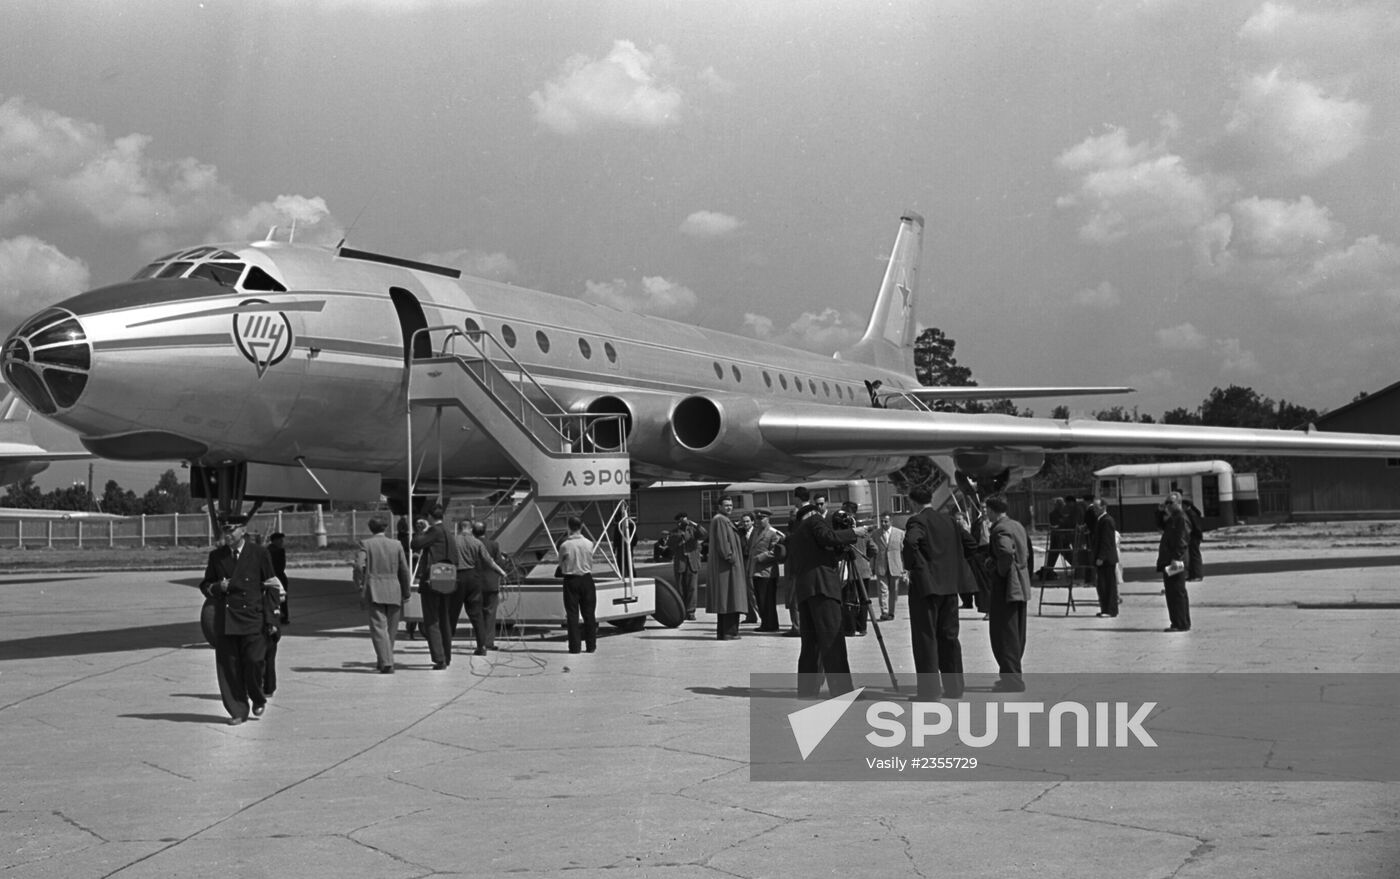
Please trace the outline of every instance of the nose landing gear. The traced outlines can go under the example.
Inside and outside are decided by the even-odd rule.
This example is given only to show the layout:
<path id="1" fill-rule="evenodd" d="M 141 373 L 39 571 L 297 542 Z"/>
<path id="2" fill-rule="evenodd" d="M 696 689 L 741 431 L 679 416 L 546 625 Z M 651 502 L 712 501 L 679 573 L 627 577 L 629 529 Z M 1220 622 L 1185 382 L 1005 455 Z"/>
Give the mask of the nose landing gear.
<path id="1" fill-rule="evenodd" d="M 246 462 L 223 462 L 215 464 L 191 464 L 191 493 L 193 497 L 206 499 L 210 522 L 216 534 L 223 526 L 231 522 L 245 523 L 255 515 L 262 504 L 261 500 L 254 501 L 248 511 L 244 513 L 247 472 Z"/>

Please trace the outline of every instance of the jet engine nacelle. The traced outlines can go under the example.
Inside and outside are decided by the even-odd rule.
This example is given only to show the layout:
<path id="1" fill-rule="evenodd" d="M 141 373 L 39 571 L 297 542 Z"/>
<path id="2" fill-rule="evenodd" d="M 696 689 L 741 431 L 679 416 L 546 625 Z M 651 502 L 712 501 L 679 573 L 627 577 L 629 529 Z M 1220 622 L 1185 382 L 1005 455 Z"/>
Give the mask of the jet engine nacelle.
<path id="1" fill-rule="evenodd" d="M 776 454 L 764 442 L 757 427 L 759 406 L 752 398 L 736 395 L 674 397 L 654 394 L 625 397 L 606 395 L 575 403 L 573 411 L 600 416 L 621 416 L 621 419 L 600 417 L 589 422 L 587 434 L 599 450 L 617 450 L 620 446 L 618 430 L 625 432 L 627 449 L 635 464 L 677 473 L 760 472 L 760 462 Z"/>
<path id="2" fill-rule="evenodd" d="M 1044 464 L 1044 453 L 1037 451 L 995 450 L 956 451 L 953 458 L 957 471 L 975 479 L 997 476 L 1004 473 L 1009 474 L 1008 485 L 1036 475 Z"/>

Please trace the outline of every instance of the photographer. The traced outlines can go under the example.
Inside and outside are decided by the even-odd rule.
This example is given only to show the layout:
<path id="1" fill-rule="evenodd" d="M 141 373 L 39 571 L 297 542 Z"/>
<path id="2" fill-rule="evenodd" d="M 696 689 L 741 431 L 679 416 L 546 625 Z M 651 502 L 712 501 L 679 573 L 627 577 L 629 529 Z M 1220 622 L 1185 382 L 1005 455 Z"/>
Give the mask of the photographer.
<path id="1" fill-rule="evenodd" d="M 855 544 L 860 535 L 854 530 L 834 530 L 814 504 L 804 504 L 795 513 L 795 524 L 787 541 L 789 570 L 800 621 L 801 650 L 797 664 L 799 697 L 814 698 L 819 695 L 823 678 L 827 682 L 830 697 L 840 695 L 852 690 L 849 662 L 841 629 L 842 613 L 842 582 L 838 567 L 842 551 Z"/>
<path id="2" fill-rule="evenodd" d="M 872 590 L 876 589 L 871 561 L 875 549 L 869 533 L 860 533 L 856 543 L 844 551 L 843 558 L 844 573 L 843 602 L 843 633 L 848 636 L 865 636 L 867 632 L 867 607 Z M 847 500 L 832 517 L 833 530 L 857 530 L 857 504 Z"/>

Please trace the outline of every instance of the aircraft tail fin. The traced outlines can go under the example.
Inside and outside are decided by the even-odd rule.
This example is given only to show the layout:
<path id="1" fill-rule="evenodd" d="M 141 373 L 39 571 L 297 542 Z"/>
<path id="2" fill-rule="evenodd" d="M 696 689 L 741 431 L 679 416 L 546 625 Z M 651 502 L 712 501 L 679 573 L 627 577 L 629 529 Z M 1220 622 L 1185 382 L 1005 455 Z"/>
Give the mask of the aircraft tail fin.
<path id="1" fill-rule="evenodd" d="M 914 371 L 913 346 L 915 335 L 915 311 L 924 219 L 918 213 L 908 212 L 903 215 L 887 268 L 866 329 L 861 339 L 853 346 L 839 354 L 842 359 L 897 371 L 912 375 Z"/>

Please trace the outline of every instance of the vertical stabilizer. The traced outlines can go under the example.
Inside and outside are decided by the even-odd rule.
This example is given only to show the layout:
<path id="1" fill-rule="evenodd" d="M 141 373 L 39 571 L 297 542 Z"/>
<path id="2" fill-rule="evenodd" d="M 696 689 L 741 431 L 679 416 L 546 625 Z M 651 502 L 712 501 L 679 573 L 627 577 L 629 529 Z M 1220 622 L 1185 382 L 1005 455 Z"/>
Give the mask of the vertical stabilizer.
<path id="1" fill-rule="evenodd" d="M 912 375 L 914 371 L 913 352 L 915 310 L 924 221 L 922 216 L 908 211 L 903 216 L 886 271 L 864 335 L 855 345 L 839 354 L 842 359 L 897 371 Z"/>

